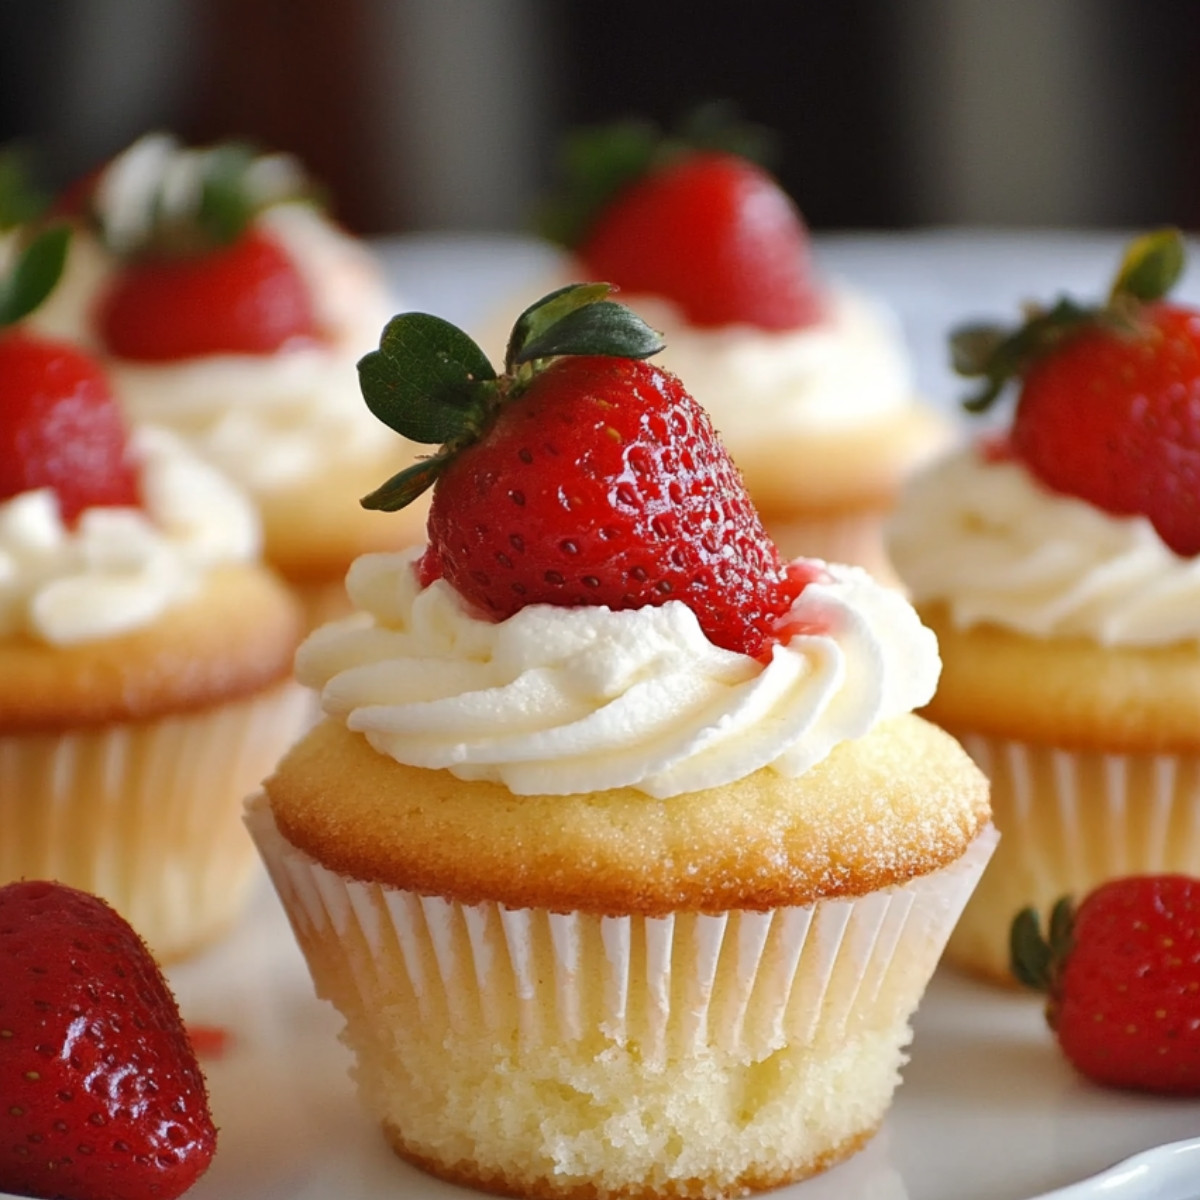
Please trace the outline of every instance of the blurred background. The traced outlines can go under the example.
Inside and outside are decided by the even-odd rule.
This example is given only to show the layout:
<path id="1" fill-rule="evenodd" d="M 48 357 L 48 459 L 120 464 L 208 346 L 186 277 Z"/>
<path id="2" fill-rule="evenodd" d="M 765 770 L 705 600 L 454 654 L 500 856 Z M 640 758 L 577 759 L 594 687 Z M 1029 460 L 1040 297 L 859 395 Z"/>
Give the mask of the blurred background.
<path id="1" fill-rule="evenodd" d="M 1169 222 L 1200 226 L 1200 4 L 1187 0 L 751 0 L 702 4 L 691 0 L 371 0 L 0 0 L 0 142 L 26 141 L 47 184 L 64 184 L 152 128 L 169 129 L 194 142 L 236 135 L 297 153 L 330 188 L 341 220 L 361 234 L 440 230 L 520 230 L 553 176 L 555 144 L 567 126 L 637 113 L 668 121 L 697 101 L 723 96 L 781 135 L 777 171 L 815 229 L 886 229 L 940 226 L 1123 228 Z"/>

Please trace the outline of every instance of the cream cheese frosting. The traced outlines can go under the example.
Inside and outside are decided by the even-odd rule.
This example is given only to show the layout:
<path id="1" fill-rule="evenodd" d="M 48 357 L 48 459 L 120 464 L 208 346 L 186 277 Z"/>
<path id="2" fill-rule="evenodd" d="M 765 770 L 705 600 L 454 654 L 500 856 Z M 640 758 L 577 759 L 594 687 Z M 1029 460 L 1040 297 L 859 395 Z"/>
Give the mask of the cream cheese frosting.
<path id="1" fill-rule="evenodd" d="M 145 626 L 193 594 L 206 573 L 216 565 L 252 560 L 259 551 L 259 526 L 253 508 L 237 489 L 165 431 L 143 427 L 131 436 L 131 449 L 140 461 L 144 509 L 102 506 L 85 510 L 73 528 L 64 525 L 52 489 L 36 489 L 0 502 L 0 636 L 27 635 L 48 643 L 64 646 L 119 635 Z"/>
<path id="2" fill-rule="evenodd" d="M 1116 517 L 1077 498 L 1051 492 L 1018 461 L 993 458 L 976 445 L 947 456 L 911 480 L 889 531 L 889 550 L 915 603 L 944 603 L 954 624 L 963 628 L 988 622 L 1038 637 L 1086 637 L 1104 645 L 1153 646 L 1200 638 L 1200 558 L 1183 558 L 1170 551 L 1144 516 Z"/>
<path id="3" fill-rule="evenodd" d="M 710 644 L 691 610 L 680 602 L 626 611 L 533 605 L 498 623 L 473 612 L 444 580 L 421 588 L 415 567 L 421 548 L 361 556 L 350 569 L 346 587 L 358 612 L 313 633 L 297 655 L 297 676 L 320 693 L 324 711 L 366 737 L 376 750 L 408 765 L 449 771 L 461 779 L 499 781 L 515 794 L 569 794 L 628 786 L 660 798 L 731 782 L 764 767 L 791 778 L 806 772 L 842 741 L 862 736 L 878 723 L 928 702 L 941 669 L 935 640 L 903 598 L 856 568 L 820 564 L 821 578 L 805 587 L 784 619 L 825 631 L 798 634 L 775 646 L 767 663 Z"/>

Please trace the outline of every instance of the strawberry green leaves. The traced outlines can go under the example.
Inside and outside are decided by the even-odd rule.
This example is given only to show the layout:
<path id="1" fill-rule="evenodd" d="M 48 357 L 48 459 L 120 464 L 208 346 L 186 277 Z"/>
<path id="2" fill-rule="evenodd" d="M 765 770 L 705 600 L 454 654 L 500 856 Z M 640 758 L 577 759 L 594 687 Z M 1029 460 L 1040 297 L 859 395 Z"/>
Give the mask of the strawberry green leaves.
<path id="1" fill-rule="evenodd" d="M 70 237 L 70 230 L 65 224 L 44 230 L 36 235 L 20 249 L 12 266 L 6 276 L 0 278 L 0 328 L 17 322 L 35 310 L 51 292 L 61 276 L 65 263 Z"/>
<path id="2" fill-rule="evenodd" d="M 360 501 L 366 508 L 393 511 L 403 508 L 434 483 L 444 466 L 463 448 L 483 436 L 498 406 L 519 396 L 548 361 L 563 355 L 590 355 L 644 359 L 663 349 L 663 339 L 631 311 L 607 299 L 609 284 L 569 284 L 538 301 L 519 316 L 508 343 L 504 375 L 498 377 L 481 348 L 461 330 L 441 318 L 420 312 L 400 313 L 385 326 L 379 348 L 363 357 L 358 364 L 361 391 L 372 414 L 412 442 L 442 445 L 436 454 L 397 474 Z"/>

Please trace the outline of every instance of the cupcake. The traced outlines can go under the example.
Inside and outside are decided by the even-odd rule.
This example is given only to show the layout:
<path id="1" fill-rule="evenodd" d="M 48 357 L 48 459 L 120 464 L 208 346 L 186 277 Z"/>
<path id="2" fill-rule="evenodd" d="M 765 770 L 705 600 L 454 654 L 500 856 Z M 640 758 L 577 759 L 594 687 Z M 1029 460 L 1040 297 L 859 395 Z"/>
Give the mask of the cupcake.
<path id="1" fill-rule="evenodd" d="M 955 918 L 992 848 L 985 780 L 953 740 L 909 711 L 931 695 L 939 668 L 935 644 L 904 599 L 855 568 L 779 559 L 707 417 L 674 377 L 643 361 L 659 342 L 597 285 L 565 289 L 521 316 L 499 379 L 473 342 L 443 322 L 414 313 L 395 318 L 361 371 L 367 402 L 399 430 L 444 441 L 443 450 L 382 485 L 367 501 L 392 509 L 435 481 L 426 548 L 359 558 L 347 578 L 356 613 L 311 634 L 296 660 L 300 679 L 320 690 L 326 718 L 289 752 L 249 805 L 248 820 L 321 994 L 341 1011 L 362 1098 L 398 1155 L 439 1177 L 502 1194 L 549 1197 L 717 1197 L 776 1186 L 818 1172 L 859 1148 L 879 1126 L 897 1083 L 912 1015 Z"/>
<path id="2" fill-rule="evenodd" d="M 1001 845 L 949 944 L 948 959 L 985 976 L 1009 979 L 1008 931 L 1015 913 L 1028 905 L 1045 912 L 1066 893 L 1081 896 L 1111 876 L 1200 870 L 1200 514 L 1196 503 L 1200 438 L 1200 312 L 1162 299 L 1182 265 L 1181 240 L 1171 231 L 1135 242 L 1106 303 L 1091 308 L 1067 299 L 1032 314 L 1015 334 L 981 327 L 962 331 L 956 342 L 960 367 L 990 380 L 976 407 L 986 406 L 1015 373 L 1021 386 L 1010 430 L 984 438 L 944 459 L 912 482 L 891 529 L 890 549 L 924 621 L 938 633 L 944 664 L 941 684 L 925 714 L 958 737 L 989 775 Z"/>
<path id="3" fill-rule="evenodd" d="M 291 659 L 301 634 L 301 616 L 287 588 L 258 563 L 259 528 L 250 502 L 171 434 L 146 427 L 129 435 L 99 364 L 76 347 L 10 324 L 0 331 L 0 667 L 0 881 L 49 877 L 103 896 L 140 930 L 163 959 L 175 959 L 211 941 L 234 922 L 253 876 L 257 858 L 240 820 L 242 801 L 297 735 L 308 703 L 290 677 Z M 29 269 L 3 290 L 9 316 L 27 306 Z M 30 248 L 27 266 L 47 251 L 45 237 Z"/>
<path id="4" fill-rule="evenodd" d="M 805 554 L 863 565 L 882 578 L 890 572 L 882 540 L 882 525 L 908 472 L 948 442 L 948 425 L 916 398 L 909 355 L 897 319 L 880 301 L 845 283 L 824 279 L 812 262 L 809 234 L 798 210 L 773 177 L 749 158 L 743 127 L 701 128 L 669 141 L 642 124 L 625 123 L 579 133 L 564 148 L 564 193 L 546 215 L 542 230 L 568 250 L 561 279 L 605 279 L 620 290 L 620 299 L 665 336 L 662 365 L 682 377 L 711 417 L 739 469 L 768 530 L 785 554 Z"/>
<path id="5" fill-rule="evenodd" d="M 264 557 L 296 588 L 313 622 L 345 605 L 342 583 L 347 566 L 361 552 L 398 548 L 422 536 L 422 514 L 417 510 L 394 522 L 354 503 L 376 480 L 406 462 L 405 450 L 362 408 L 353 364 L 377 341 L 378 329 L 397 308 L 369 251 L 327 219 L 295 162 L 281 155 L 256 156 L 236 145 L 186 150 L 164 135 L 144 137 L 97 174 L 90 190 L 90 210 L 106 244 L 120 262 L 96 303 L 93 320 L 115 387 L 132 421 L 170 428 L 252 495 L 264 528 Z"/>

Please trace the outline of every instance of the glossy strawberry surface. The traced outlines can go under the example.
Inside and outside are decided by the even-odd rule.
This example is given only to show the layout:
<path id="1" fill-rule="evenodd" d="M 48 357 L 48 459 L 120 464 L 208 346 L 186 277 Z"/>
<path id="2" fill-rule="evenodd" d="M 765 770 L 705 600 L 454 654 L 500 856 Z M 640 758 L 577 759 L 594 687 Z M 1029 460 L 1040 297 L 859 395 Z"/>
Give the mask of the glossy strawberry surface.
<path id="1" fill-rule="evenodd" d="M 1081 498 L 1113 515 L 1145 515 L 1171 550 L 1182 556 L 1200 555 L 1200 311 L 1161 301 L 1145 308 L 1133 332 L 1095 326 L 1073 335 L 1027 369 L 1014 419 L 1011 441 L 1014 452 L 1049 488 Z"/>
<path id="2" fill-rule="evenodd" d="M 188 255 L 151 255 L 131 260 L 121 270 L 99 303 L 97 322 L 106 349 L 116 357 L 146 362 L 166 362 L 219 354 L 270 355 L 290 344 L 318 338 L 319 330 L 307 284 L 283 246 L 268 234 L 252 227 L 230 245 Z"/>
<path id="3" fill-rule="evenodd" d="M 1051 998 L 1051 1019 L 1064 1052 L 1080 1071 L 1104 1085 L 1164 1092 L 1200 1093 L 1200 879 L 1181 876 L 1126 877 L 1104 884 L 1084 899 L 1075 913 L 1071 944 Z"/>
<path id="4" fill-rule="evenodd" d="M 793 330 L 822 319 L 821 293 L 813 278 L 808 233 L 795 206 L 770 175 L 745 159 L 721 152 L 694 152 L 641 178 L 619 194 L 600 214 L 577 249 L 587 277 L 609 281 L 628 295 L 655 294 L 673 301 L 694 325 L 705 327 L 743 323 L 769 330 Z"/>
<path id="5" fill-rule="evenodd" d="M 53 488 L 65 521 L 72 523 L 85 508 L 140 504 L 137 468 L 129 453 L 126 425 L 102 369 L 87 353 L 65 342 L 47 339 L 13 328 L 0 334 L 0 500 L 38 488 Z"/>
<path id="6" fill-rule="evenodd" d="M 0 1190 L 67 1200 L 170 1200 L 186 1191 L 209 1165 L 216 1143 L 204 1082 L 169 989 L 148 950 L 127 923 L 98 898 L 59 884 L 26 880 L 0 888 L 0 1168 Z"/>
<path id="7" fill-rule="evenodd" d="M 788 579 L 734 468 L 705 414 L 673 376 L 641 360 L 586 356 L 559 358 L 537 375 L 525 393 L 503 405 L 487 434 L 457 454 L 435 484 L 429 520 L 430 547 L 421 564 L 425 581 L 443 575 L 466 599 L 500 619 L 530 604 L 603 605 L 618 610 L 682 600 L 694 611 L 711 642 L 758 657 L 771 644 L 773 624 L 804 583 Z"/>

